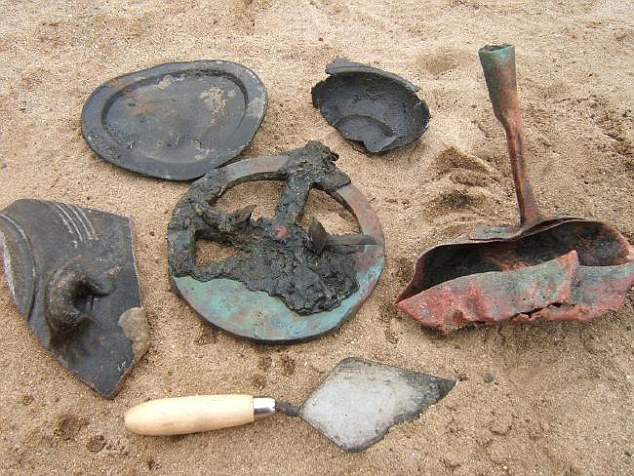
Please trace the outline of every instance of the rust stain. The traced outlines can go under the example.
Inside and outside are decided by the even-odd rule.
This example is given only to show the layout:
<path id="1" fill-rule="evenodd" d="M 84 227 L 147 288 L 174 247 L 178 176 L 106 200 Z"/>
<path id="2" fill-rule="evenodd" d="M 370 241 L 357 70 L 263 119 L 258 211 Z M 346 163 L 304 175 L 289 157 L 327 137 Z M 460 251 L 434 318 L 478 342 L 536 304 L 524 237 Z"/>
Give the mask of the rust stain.
<path id="1" fill-rule="evenodd" d="M 634 281 L 634 247 L 614 227 L 600 222 L 570 217 L 546 217 L 539 212 L 531 185 L 523 153 L 523 128 L 516 85 L 515 58 L 514 48 L 509 45 L 483 47 L 479 53 L 495 115 L 505 129 L 521 224 L 517 229 L 495 228 L 481 230 L 453 242 L 432 248 L 419 258 L 413 278 L 397 299 L 397 306 L 425 325 L 446 333 L 472 323 L 494 324 L 507 320 L 566 320 L 589 321 L 621 306 Z"/>

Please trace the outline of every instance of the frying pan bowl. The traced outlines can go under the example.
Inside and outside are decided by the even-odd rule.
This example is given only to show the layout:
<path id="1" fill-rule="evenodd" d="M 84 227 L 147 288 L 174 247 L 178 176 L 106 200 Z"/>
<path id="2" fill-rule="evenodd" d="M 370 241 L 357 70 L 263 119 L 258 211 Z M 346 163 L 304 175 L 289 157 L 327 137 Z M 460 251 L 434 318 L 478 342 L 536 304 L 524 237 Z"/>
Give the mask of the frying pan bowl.
<path id="1" fill-rule="evenodd" d="M 572 221 L 567 221 L 548 229 L 531 233 L 530 229 L 513 239 L 490 241 L 466 240 L 460 243 L 441 245 L 430 250 L 419 259 L 416 268 L 415 275 L 410 284 L 398 297 L 397 302 L 401 301 L 432 287 L 459 277 L 494 271 L 507 271 L 540 264 L 563 256 L 574 250 L 578 256 L 579 264 L 585 266 L 612 266 L 624 264 L 634 260 L 634 249 L 617 230 L 606 224 L 581 219 Z"/>
<path id="2" fill-rule="evenodd" d="M 600 222 L 568 217 L 543 217 L 538 209 L 523 153 L 523 130 L 516 81 L 514 46 L 509 45 L 494 45 L 481 48 L 479 54 L 495 116 L 504 128 L 518 204 L 521 226 L 517 229 L 487 229 L 431 249 L 419 258 L 412 280 L 395 301 L 398 307 L 426 326 L 449 332 L 471 323 L 498 323 L 505 320 L 569 320 L 588 321 L 621 307 L 627 293 L 634 282 L 634 249 L 616 229 Z"/>

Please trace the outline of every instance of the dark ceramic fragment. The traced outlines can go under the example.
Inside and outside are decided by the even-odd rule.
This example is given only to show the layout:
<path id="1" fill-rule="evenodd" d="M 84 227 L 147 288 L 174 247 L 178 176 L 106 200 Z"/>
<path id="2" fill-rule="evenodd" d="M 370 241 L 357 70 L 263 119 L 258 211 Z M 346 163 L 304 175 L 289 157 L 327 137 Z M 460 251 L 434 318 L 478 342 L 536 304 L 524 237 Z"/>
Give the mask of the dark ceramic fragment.
<path id="1" fill-rule="evenodd" d="M 383 238 L 376 216 L 365 199 L 350 183 L 350 179 L 334 166 L 337 155 L 319 142 L 309 142 L 306 147 L 294 150 L 284 155 L 245 160 L 210 172 L 195 183 L 177 205 L 168 229 L 169 260 L 170 272 L 176 290 L 208 321 L 235 334 L 263 341 L 290 342 L 318 336 L 335 328 L 356 310 L 373 289 L 383 266 Z M 363 235 L 321 236 L 304 230 L 298 223 L 312 186 L 323 190 L 351 210 L 358 220 Z M 215 208 L 214 204 L 226 190 L 237 184 L 254 180 L 284 180 L 286 185 L 273 218 L 251 219 L 252 205 L 231 213 Z M 199 238 L 231 245 L 238 251 L 226 260 L 205 266 L 196 264 L 196 242 Z"/>
<path id="2" fill-rule="evenodd" d="M 188 180 L 196 178 L 234 158 L 250 143 L 260 126 L 266 110 L 267 98 L 264 85 L 254 72 L 244 66 L 226 61 L 198 61 L 185 63 L 169 63 L 112 79 L 95 90 L 84 106 L 82 117 L 82 132 L 90 147 L 103 159 L 125 168 L 145 175 L 172 180 Z"/>
<path id="3" fill-rule="evenodd" d="M 418 88 L 408 81 L 394 74 L 361 64 L 339 59 L 329 64 L 325 71 L 331 76 L 312 87 L 312 98 L 314 107 L 318 108 L 329 123 L 340 131 L 347 139 L 362 142 L 367 150 L 374 153 L 384 152 L 412 142 L 419 138 L 427 129 L 430 116 L 427 104 L 416 95 Z"/>
<path id="4" fill-rule="evenodd" d="M 4 258 L 4 269 L 9 289 L 21 314 L 25 317 L 42 344 L 50 350 L 60 363 L 99 393 L 107 397 L 115 396 L 125 376 L 145 352 L 149 341 L 148 326 L 141 304 L 129 219 L 117 215 L 57 202 L 23 199 L 15 202 L 0 213 L 0 250 Z"/>

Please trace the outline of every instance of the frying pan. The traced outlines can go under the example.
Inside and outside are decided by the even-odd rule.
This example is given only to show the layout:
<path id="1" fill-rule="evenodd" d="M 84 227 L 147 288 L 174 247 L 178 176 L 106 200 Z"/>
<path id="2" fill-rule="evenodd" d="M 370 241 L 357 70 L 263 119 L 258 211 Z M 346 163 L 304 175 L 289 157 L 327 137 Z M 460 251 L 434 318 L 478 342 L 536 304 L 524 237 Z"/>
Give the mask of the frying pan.
<path id="1" fill-rule="evenodd" d="M 479 54 L 495 115 L 505 129 L 521 223 L 516 229 L 499 227 L 483 229 L 430 249 L 419 258 L 413 279 L 397 298 L 396 305 L 424 325 L 446 333 L 472 323 L 495 324 L 505 320 L 566 320 L 589 321 L 621 306 L 634 281 L 634 248 L 617 229 L 601 222 L 582 218 L 544 216 L 539 211 L 530 182 L 523 152 L 523 130 L 516 84 L 515 51 L 512 45 L 484 46 Z"/>

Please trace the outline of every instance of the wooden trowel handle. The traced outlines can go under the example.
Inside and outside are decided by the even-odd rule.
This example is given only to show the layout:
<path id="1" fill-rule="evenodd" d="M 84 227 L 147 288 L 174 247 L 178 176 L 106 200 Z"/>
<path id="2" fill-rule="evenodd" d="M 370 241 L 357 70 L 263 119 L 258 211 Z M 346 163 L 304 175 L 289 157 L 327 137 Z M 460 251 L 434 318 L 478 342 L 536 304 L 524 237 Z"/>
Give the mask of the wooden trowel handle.
<path id="1" fill-rule="evenodd" d="M 275 400 L 268 397 L 255 397 L 248 395 L 235 394 L 233 395 L 205 395 L 169 398 L 150 401 L 137 405 L 126 412 L 124 419 L 126 428 L 130 431 L 142 435 L 161 436 L 192 433 L 225 428 L 247 424 L 275 412 Z"/>

